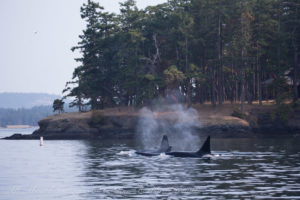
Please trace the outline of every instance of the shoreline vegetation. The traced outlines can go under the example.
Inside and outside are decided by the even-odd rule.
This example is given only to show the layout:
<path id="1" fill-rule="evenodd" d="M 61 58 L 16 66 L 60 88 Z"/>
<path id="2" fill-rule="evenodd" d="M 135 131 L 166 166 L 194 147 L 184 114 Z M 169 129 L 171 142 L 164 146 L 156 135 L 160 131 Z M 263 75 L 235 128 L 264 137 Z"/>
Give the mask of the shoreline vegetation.
<path id="1" fill-rule="evenodd" d="M 220 106 L 213 106 L 210 104 L 197 104 L 192 106 L 198 113 L 198 119 L 200 124 L 195 124 L 193 134 L 201 136 L 210 135 L 213 137 L 252 137 L 285 136 L 300 136 L 300 104 L 285 104 L 284 108 L 279 108 L 271 101 L 263 103 L 266 104 L 262 106 L 255 104 L 245 106 L 245 115 L 242 115 L 239 109 L 239 104 L 235 104 L 225 103 Z M 102 110 L 83 112 L 66 113 L 58 114 L 45 118 L 39 122 L 40 128 L 29 135 L 15 134 L 4 139 L 38 139 L 42 136 L 46 139 L 99 139 L 103 140 L 108 139 L 134 139 L 137 135 L 137 127 L 140 117 L 140 110 L 134 107 L 118 107 L 114 108 L 109 108 Z M 164 120 L 168 122 L 172 125 L 178 123 L 172 119 L 177 113 L 165 111 L 153 111 L 153 116 L 159 120 Z"/>

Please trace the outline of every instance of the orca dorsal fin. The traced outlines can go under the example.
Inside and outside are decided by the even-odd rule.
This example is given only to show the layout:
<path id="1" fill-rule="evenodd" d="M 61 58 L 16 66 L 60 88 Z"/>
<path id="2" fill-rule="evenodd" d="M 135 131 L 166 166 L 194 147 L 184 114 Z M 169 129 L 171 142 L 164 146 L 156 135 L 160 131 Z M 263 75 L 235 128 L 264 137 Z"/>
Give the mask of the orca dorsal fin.
<path id="1" fill-rule="evenodd" d="M 161 152 L 169 152 L 171 150 L 171 146 L 169 146 L 168 138 L 165 134 L 162 139 L 160 147 L 158 151 Z"/>
<path id="2" fill-rule="evenodd" d="M 201 148 L 199 148 L 201 149 L 196 152 L 199 154 L 209 154 L 211 153 L 210 142 L 210 136 L 208 136 L 205 141 Z"/>

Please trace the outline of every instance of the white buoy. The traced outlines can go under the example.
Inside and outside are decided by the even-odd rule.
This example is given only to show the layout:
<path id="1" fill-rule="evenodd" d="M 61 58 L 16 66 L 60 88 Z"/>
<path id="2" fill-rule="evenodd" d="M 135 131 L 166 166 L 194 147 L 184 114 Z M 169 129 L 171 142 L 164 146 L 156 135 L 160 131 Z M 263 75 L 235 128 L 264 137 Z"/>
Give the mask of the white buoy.
<path id="1" fill-rule="evenodd" d="M 40 146 L 43 146 L 43 137 L 40 137 Z"/>

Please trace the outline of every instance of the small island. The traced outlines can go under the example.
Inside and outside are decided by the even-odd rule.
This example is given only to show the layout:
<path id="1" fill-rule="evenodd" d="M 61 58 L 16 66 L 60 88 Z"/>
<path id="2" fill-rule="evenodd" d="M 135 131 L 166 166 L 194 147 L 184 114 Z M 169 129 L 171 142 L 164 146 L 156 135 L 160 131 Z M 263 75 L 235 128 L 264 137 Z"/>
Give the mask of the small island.
<path id="1" fill-rule="evenodd" d="M 270 136 L 274 137 L 279 136 L 300 136 L 300 110 L 293 111 L 292 108 L 288 110 L 278 109 L 275 105 L 263 106 L 263 107 L 256 105 L 246 106 L 246 114 L 243 116 L 234 105 L 225 105 L 213 107 L 210 105 L 195 105 L 193 109 L 197 110 L 198 114 L 197 122 L 190 128 L 194 129 L 193 133 L 199 136 L 210 135 L 214 137 L 219 137 L 223 138 L 232 137 L 266 137 Z M 40 128 L 30 135 L 15 134 L 4 139 L 38 139 L 42 136 L 46 139 L 135 139 L 136 133 L 139 122 L 141 120 L 140 111 L 133 108 L 124 107 L 122 108 L 114 108 L 94 111 L 56 114 L 39 121 Z M 178 123 L 178 119 L 173 117 L 178 113 L 174 112 L 160 111 L 157 112 L 153 111 L 153 115 L 156 120 L 160 121 L 164 120 L 171 127 Z"/>
<path id="2" fill-rule="evenodd" d="M 81 8 L 81 17 L 87 25 L 79 37 L 80 41 L 71 50 L 81 52 L 81 57 L 75 59 L 79 64 L 74 70 L 72 80 L 66 83 L 63 99 L 56 99 L 53 104 L 54 111 L 59 113 L 39 121 L 39 128 L 31 135 L 14 135 L 6 139 L 36 139 L 42 136 L 46 139 L 80 139 L 133 138 L 141 117 L 140 112 L 145 108 L 150 109 L 154 120 L 162 120 L 170 124 L 179 122 L 171 118 L 177 115 L 177 110 L 153 109 L 153 107 L 180 105 L 187 110 L 192 108 L 199 114 L 193 128 L 196 134 L 208 134 L 223 137 L 253 136 L 259 134 L 299 134 L 299 77 L 298 73 L 299 35 L 298 4 L 273 1 L 269 2 L 227 1 L 171 1 L 142 9 L 137 8 L 135 0 L 128 0 L 120 4 L 120 13 L 108 13 L 99 3 L 89 0 Z M 71 99 L 70 106 L 78 109 L 78 113 L 63 113 L 64 100 Z"/>

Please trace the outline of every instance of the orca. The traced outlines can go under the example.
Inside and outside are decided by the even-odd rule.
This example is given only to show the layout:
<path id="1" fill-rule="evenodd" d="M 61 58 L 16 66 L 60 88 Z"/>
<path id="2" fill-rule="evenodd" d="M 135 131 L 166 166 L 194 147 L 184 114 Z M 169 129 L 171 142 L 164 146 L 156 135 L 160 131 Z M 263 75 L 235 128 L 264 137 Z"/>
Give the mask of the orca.
<path id="1" fill-rule="evenodd" d="M 157 156 L 161 154 L 161 153 L 165 153 L 170 152 L 172 147 L 170 145 L 169 147 L 168 138 L 166 135 L 164 135 L 161 142 L 160 148 L 157 150 L 152 150 L 136 151 L 135 153 L 140 155 L 147 156 Z"/>
<path id="2" fill-rule="evenodd" d="M 167 152 L 164 154 L 176 157 L 194 157 L 196 158 L 205 156 L 203 155 L 207 155 L 211 154 L 210 143 L 210 136 L 208 136 L 205 141 L 201 148 L 198 151 L 194 152 Z"/>

